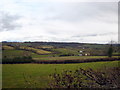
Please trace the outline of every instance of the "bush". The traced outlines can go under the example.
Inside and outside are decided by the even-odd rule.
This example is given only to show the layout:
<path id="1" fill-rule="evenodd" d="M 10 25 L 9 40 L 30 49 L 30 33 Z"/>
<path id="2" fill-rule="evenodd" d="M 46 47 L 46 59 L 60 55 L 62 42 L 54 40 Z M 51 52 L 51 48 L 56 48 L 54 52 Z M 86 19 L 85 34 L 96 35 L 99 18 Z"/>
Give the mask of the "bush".
<path id="1" fill-rule="evenodd" d="M 59 57 L 64 56 L 74 56 L 74 54 L 70 53 L 67 53 L 59 55 Z"/>
<path id="2" fill-rule="evenodd" d="M 50 87 L 53 88 L 120 88 L 120 77 L 119 79 L 120 72 L 120 68 L 116 67 L 117 68 L 109 68 L 104 71 L 98 70 L 100 71 L 97 71 L 90 69 L 85 70 L 81 68 L 74 71 L 67 70 L 62 72 L 61 74 L 53 73 L 55 74 L 50 75 L 51 81 L 49 84 Z"/>

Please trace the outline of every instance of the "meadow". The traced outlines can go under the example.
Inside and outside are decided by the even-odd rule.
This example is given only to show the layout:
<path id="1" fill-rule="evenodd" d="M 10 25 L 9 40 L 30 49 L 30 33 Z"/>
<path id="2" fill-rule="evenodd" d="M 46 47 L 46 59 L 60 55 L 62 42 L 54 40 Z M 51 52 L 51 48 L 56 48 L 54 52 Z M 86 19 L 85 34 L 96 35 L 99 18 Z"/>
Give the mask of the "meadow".
<path id="1" fill-rule="evenodd" d="M 35 53 L 29 51 L 19 50 L 3 50 L 2 53 L 3 58 L 5 56 L 11 58 L 20 56 L 18 57 L 23 56 L 26 54 L 27 54 L 33 57 L 34 58 L 46 57 L 50 55 L 39 55 Z"/>
<path id="2" fill-rule="evenodd" d="M 96 62 L 86 63 L 70 64 L 3 64 L 2 68 L 3 72 L 2 70 L 2 77 L 3 75 L 2 80 L 3 88 L 45 88 L 49 87 L 48 84 L 50 80 L 50 78 L 48 76 L 56 71 L 57 73 L 61 73 L 64 70 L 70 70 L 74 71 L 76 69 L 80 68 L 80 67 L 85 69 L 90 68 L 95 69 L 93 70 L 97 70 L 101 68 L 110 67 L 118 67 L 120 62 L 120 61 L 109 61 L 107 62 Z M 29 81 L 30 82 L 29 86 L 27 83 L 26 85 L 25 79 Z"/>
<path id="3" fill-rule="evenodd" d="M 112 67 L 116 67 L 120 66 L 120 62 L 118 56 L 119 52 L 116 50 L 118 50 L 118 46 L 116 45 L 114 45 L 114 49 L 112 58 L 109 58 L 107 55 L 108 45 L 87 44 L 73 43 L 67 43 L 41 42 L 6 42 L 8 43 L 4 42 L 2 48 L 2 56 L 4 64 L 2 64 L 2 84 L 3 88 L 49 88 L 49 87 L 48 83 L 52 80 L 49 77 L 50 74 L 56 73 L 60 73 L 64 70 L 70 70 L 74 71 L 79 68 L 88 69 L 86 68 L 91 68 L 95 70 L 99 70 L 100 69 L 104 70 L 104 68 Z M 113 59 L 113 61 L 108 61 L 109 59 Z M 54 64 L 50 64 L 51 62 L 55 62 Z M 89 60 L 93 60 L 91 62 L 87 61 Z M 47 64 L 43 63 L 47 61 Z M 11 64 L 10 62 L 15 62 Z M 42 61 L 42 64 L 39 63 Z M 77 60 L 77 63 L 73 63 L 76 62 Z M 62 64 L 59 63 L 62 62 Z M 88 54 L 87 56 L 85 55 Z M 64 65 L 63 63 L 64 61 Z"/>

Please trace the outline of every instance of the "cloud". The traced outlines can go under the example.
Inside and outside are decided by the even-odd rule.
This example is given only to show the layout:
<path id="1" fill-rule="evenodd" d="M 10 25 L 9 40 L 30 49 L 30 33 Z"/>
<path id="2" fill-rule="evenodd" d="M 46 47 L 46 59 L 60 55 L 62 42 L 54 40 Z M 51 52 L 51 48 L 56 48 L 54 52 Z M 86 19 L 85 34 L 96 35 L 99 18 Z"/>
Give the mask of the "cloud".
<path id="1" fill-rule="evenodd" d="M 2 23 L 4 23 L 4 28 L 3 30 L 3 25 L 0 29 L 3 33 L 0 33 L 1 38 L 0 40 L 6 40 L 31 41 L 55 41 L 84 42 L 96 42 L 100 43 L 103 42 L 103 43 L 107 42 L 112 38 L 117 41 L 118 35 L 117 36 L 118 30 L 118 6 L 117 2 L 66 2 L 42 2 L 38 0 L 33 0 L 29 1 L 25 0 L 13 0 L 9 1 L 7 0 L 3 0 L 5 1 L 1 4 L 0 4 L 3 8 L 3 12 L 8 12 L 8 14 L 6 14 Z M 23 17 L 18 17 L 15 15 L 19 15 Z M 21 28 L 19 24 L 23 26 Z M 112 34 L 115 33 L 117 34 Z"/>
<path id="2" fill-rule="evenodd" d="M 75 38 L 82 37 L 91 37 L 102 36 L 113 35 L 117 35 L 118 33 L 113 32 L 109 32 L 107 33 L 103 33 L 99 34 L 93 33 L 95 34 L 87 34 L 81 35 L 71 36 L 73 37 L 77 37 Z"/>
<path id="3" fill-rule="evenodd" d="M 20 17 L 16 15 L 11 15 L 8 13 L 7 13 L 0 11 L 0 18 L 1 16 L 0 21 L 0 31 L 6 31 L 13 30 L 19 27 L 22 27 L 16 22 Z"/>
<path id="4" fill-rule="evenodd" d="M 79 21 L 77 22 L 81 21 L 79 22 L 91 20 L 91 18 L 94 19 L 101 21 L 103 21 L 103 20 L 107 22 L 115 22 L 113 21 L 117 22 L 117 19 L 112 19 L 115 18 L 111 16 L 116 16 L 117 18 L 117 3 L 113 2 L 110 3 L 106 2 L 102 3 L 104 2 L 91 2 L 93 3 L 89 2 L 79 3 L 81 2 L 77 3 L 60 3 L 59 2 L 60 6 L 58 5 L 57 7 L 58 7 L 60 8 L 55 8 L 56 6 L 56 5 L 53 4 L 50 8 L 49 6 L 49 10 L 51 10 L 51 12 L 55 15 L 51 16 L 53 15 L 46 17 L 46 20 L 61 20 L 70 22 L 74 22 Z"/>

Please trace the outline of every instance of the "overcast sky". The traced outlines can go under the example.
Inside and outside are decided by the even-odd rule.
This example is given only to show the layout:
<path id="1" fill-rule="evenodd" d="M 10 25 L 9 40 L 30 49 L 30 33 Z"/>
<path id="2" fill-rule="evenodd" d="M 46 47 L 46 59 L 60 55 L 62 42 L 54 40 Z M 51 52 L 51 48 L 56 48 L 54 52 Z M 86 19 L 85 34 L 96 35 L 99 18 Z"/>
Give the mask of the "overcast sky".
<path id="1" fill-rule="evenodd" d="M 0 1 L 0 41 L 49 41 L 66 42 L 70 42 L 91 43 L 107 43 L 112 40 L 117 41 L 118 41 L 118 3 L 116 2 L 65 2 L 57 2 L 53 1 L 51 2 L 49 1 L 43 2 L 39 0 L 4 0 Z"/>

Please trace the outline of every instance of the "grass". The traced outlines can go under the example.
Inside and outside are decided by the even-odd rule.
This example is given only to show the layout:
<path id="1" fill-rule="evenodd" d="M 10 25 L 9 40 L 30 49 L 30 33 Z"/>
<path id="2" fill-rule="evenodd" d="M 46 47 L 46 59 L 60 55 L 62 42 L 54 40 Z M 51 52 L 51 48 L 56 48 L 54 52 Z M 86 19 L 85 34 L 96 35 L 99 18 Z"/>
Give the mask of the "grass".
<path id="1" fill-rule="evenodd" d="M 2 53 L 3 58 L 5 56 L 9 57 L 22 56 L 24 53 L 25 52 L 29 53 L 27 51 L 19 50 L 3 50 Z"/>
<path id="2" fill-rule="evenodd" d="M 31 57 L 32 56 L 34 58 L 38 58 L 47 57 L 51 56 L 51 54 L 49 55 L 50 54 L 46 55 L 39 55 L 35 53 L 32 53 Z"/>
<path id="3" fill-rule="evenodd" d="M 24 73 L 27 80 L 31 80 L 31 82 L 35 82 L 34 81 L 38 84 L 36 85 L 38 86 L 30 85 L 33 89 L 35 87 L 38 88 L 45 88 L 49 86 L 47 84 L 49 81 L 48 75 L 55 72 L 55 68 L 56 69 L 58 73 L 62 72 L 63 68 L 64 70 L 68 69 L 66 70 L 70 69 L 68 70 L 74 70 L 81 67 L 82 68 L 86 69 L 87 68 L 97 69 L 102 68 L 106 66 L 107 67 L 116 67 L 118 66 L 118 62 L 120 62 L 120 61 L 110 61 L 108 62 L 97 62 L 87 63 L 71 64 L 4 64 L 2 67 L 2 74 L 3 78 L 2 76 L 3 82 L 2 80 L 3 84 L 2 82 L 3 86 L 3 88 L 25 88 L 27 86 L 25 82 L 23 77 L 23 73 Z M 32 77 L 29 77 L 30 76 Z"/>
<path id="4" fill-rule="evenodd" d="M 39 55 L 30 51 L 21 50 L 17 50 L 13 49 L 14 50 L 4 50 L 2 51 L 2 55 L 3 57 L 6 56 L 11 58 L 16 57 L 22 56 L 26 53 L 31 55 L 33 58 L 37 58 L 51 56 L 49 55 Z"/>
<path id="5" fill-rule="evenodd" d="M 8 50 L 13 50 L 14 48 L 13 47 L 4 45 L 5 46 L 2 46 L 3 49 Z"/>
<path id="6" fill-rule="evenodd" d="M 113 53 L 113 55 L 119 55 L 120 57 L 120 52 L 115 52 L 117 53 Z"/>
<path id="7" fill-rule="evenodd" d="M 33 51 L 38 54 L 50 54 L 51 52 L 50 51 L 46 51 L 41 49 L 37 49 L 32 47 L 29 47 L 21 46 L 20 49 L 28 50 L 29 51 Z"/>
<path id="8" fill-rule="evenodd" d="M 62 54 L 68 54 L 69 53 L 77 55 L 79 54 L 78 49 L 68 48 L 58 48 L 54 49 L 51 49 L 56 52 L 60 52 Z"/>
<path id="9" fill-rule="evenodd" d="M 50 48 L 48 49 L 53 48 L 53 46 L 47 45 L 42 45 L 37 48 Z"/>

